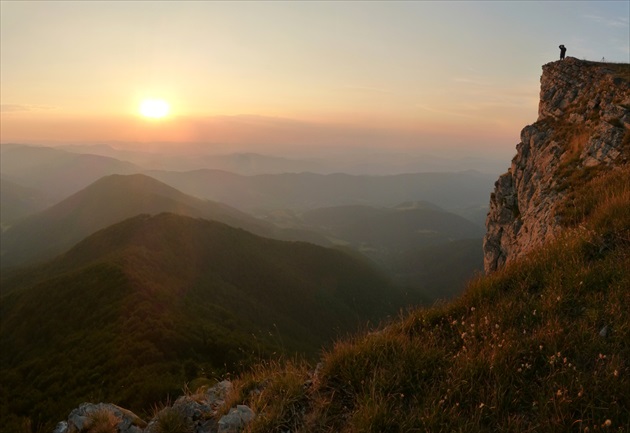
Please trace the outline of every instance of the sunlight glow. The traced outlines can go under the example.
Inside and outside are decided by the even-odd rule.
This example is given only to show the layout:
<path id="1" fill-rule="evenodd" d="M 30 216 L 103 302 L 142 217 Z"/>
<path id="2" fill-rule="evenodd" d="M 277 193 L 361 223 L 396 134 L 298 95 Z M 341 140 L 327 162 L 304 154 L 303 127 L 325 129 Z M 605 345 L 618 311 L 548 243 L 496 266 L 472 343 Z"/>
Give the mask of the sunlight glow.
<path id="1" fill-rule="evenodd" d="M 169 112 L 170 108 L 169 104 L 165 101 L 161 99 L 146 99 L 142 101 L 139 109 L 141 114 L 146 117 L 153 118 L 161 118 L 166 116 Z"/>

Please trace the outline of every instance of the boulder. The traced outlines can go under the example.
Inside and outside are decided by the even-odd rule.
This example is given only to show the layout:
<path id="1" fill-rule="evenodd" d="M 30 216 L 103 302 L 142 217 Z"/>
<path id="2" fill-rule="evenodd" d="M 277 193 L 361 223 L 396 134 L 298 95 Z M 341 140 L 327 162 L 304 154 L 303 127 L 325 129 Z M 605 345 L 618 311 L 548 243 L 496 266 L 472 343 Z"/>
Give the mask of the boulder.
<path id="1" fill-rule="evenodd" d="M 218 423 L 218 433 L 238 433 L 250 422 L 255 418 L 255 414 L 248 406 L 242 405 L 237 405 L 237 407 L 230 409 L 229 413 L 221 418 Z"/>
<path id="2" fill-rule="evenodd" d="M 82 433 L 88 430 L 93 422 L 97 419 L 101 422 L 107 422 L 116 428 L 118 433 L 142 433 L 143 429 L 147 426 L 147 423 L 130 411 L 108 403 L 100 403 L 96 404 L 88 403 L 82 403 L 79 407 L 75 409 L 69 414 L 68 419 L 64 427 L 64 422 L 58 424 L 53 433 Z M 100 415 L 96 418 L 99 413 Z"/>

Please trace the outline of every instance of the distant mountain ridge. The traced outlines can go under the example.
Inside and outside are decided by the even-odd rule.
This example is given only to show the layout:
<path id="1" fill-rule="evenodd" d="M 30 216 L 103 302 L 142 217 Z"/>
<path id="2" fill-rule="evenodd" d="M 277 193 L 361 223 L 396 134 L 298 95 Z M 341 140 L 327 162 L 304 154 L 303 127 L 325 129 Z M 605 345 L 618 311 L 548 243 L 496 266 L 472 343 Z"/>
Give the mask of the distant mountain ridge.
<path id="1" fill-rule="evenodd" d="M 36 260 L 44 260 L 62 252 L 91 233 L 133 216 L 144 213 L 150 214 L 170 212 L 216 220 L 260 234 L 272 234 L 275 228 L 270 224 L 256 219 L 242 212 L 223 204 L 191 197 L 163 183 L 142 174 L 112 175 L 104 177 L 52 207 L 18 222 L 2 234 L 2 267 L 13 266 Z"/>
<path id="2" fill-rule="evenodd" d="M 0 172 L 8 179 L 24 187 L 33 188 L 45 194 L 52 202 L 60 200 L 78 191 L 101 177 L 112 174 L 131 174 L 140 172 L 141 168 L 131 163 L 108 157 L 97 155 L 71 153 L 56 148 L 22 145 L 3 145 L 0 149 L 1 153 L 0 162 Z"/>
<path id="3" fill-rule="evenodd" d="M 270 175 L 243 176 L 219 170 L 204 169 L 186 172 L 156 171 L 146 171 L 145 173 L 188 194 L 222 202 L 245 211 L 254 211 L 280 209 L 311 209 L 330 206 L 351 205 L 394 206 L 402 202 L 424 200 L 446 209 L 463 208 L 487 202 L 487 191 L 492 184 L 493 176 L 471 171 L 448 173 L 416 173 L 382 176 L 361 176 L 338 173 L 326 175 L 310 173 L 290 173 Z"/>
<path id="4" fill-rule="evenodd" d="M 386 175 L 421 172 L 454 172 L 470 169 L 474 169 L 486 173 L 499 173 L 504 167 L 504 159 L 495 156 L 481 155 L 468 156 L 454 155 L 444 155 L 437 151 L 421 154 L 377 148 L 366 150 L 353 147 L 346 148 L 335 146 L 324 150 L 320 145 L 313 149 L 310 145 L 300 149 L 293 149 L 292 156 L 287 156 L 287 151 L 257 149 L 217 150 L 212 144 L 174 143 L 164 143 L 158 146 L 153 146 L 137 143 L 113 143 L 109 144 L 64 145 L 55 147 L 69 152 L 100 155 L 131 162 L 148 170 L 163 170 L 186 171 L 202 169 L 213 169 L 227 171 L 242 175 L 276 174 L 309 172 L 322 174 L 345 173 L 356 175 Z"/>

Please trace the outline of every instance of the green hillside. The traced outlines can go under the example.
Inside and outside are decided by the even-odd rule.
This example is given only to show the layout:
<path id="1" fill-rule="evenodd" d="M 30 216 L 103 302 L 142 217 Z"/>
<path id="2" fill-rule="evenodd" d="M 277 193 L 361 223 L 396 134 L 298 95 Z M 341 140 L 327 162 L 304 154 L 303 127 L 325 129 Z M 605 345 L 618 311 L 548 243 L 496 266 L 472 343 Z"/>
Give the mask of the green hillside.
<path id="1" fill-rule="evenodd" d="M 626 166 L 607 172 L 600 171 L 595 178 L 584 177 L 573 183 L 567 201 L 566 232 L 554 242 L 499 271 L 470 283 L 464 295 L 451 303 L 411 311 L 378 331 L 342 340 L 324 354 L 316 371 L 303 362 L 263 363 L 240 378 L 228 406 L 238 403 L 248 404 L 258 415 L 247 432 L 490 432 L 628 431 L 630 427 L 630 220 L 630 167 Z"/>
<path id="2" fill-rule="evenodd" d="M 257 360 L 282 353 L 303 353 L 309 357 L 336 336 L 395 312 L 404 302 L 403 296 L 367 264 L 338 251 L 298 242 L 285 242 L 266 239 L 220 223 L 171 214 L 141 215 L 99 231 L 49 263 L 3 277 L 0 310 L 2 325 L 0 332 L 2 387 L 2 419 L 14 422 L 21 416 L 49 426 L 84 400 L 113 401 L 142 413 L 153 403 L 180 392 L 182 384 L 198 376 L 219 377 L 230 371 L 237 371 Z"/>
<path id="3" fill-rule="evenodd" d="M 441 243 L 450 240 L 476 237 L 481 238 L 484 232 L 482 228 L 459 216 L 439 209 L 425 208 L 379 208 L 368 206 L 338 206 L 307 211 L 303 213 L 302 219 L 308 228 L 328 232 L 330 236 L 342 239 L 356 246 L 364 245 L 370 247 L 392 251 L 396 251 Z"/>
<path id="4" fill-rule="evenodd" d="M 370 258 L 398 283 L 432 300 L 451 297 L 461 293 L 464 285 L 475 273 L 483 269 L 482 241 L 483 229 L 462 217 L 446 211 L 428 202 L 406 202 L 392 208 L 352 205 L 322 208 L 299 212 L 276 212 L 266 219 L 284 227 L 297 227 L 322 234 L 333 243 L 353 249 Z"/>

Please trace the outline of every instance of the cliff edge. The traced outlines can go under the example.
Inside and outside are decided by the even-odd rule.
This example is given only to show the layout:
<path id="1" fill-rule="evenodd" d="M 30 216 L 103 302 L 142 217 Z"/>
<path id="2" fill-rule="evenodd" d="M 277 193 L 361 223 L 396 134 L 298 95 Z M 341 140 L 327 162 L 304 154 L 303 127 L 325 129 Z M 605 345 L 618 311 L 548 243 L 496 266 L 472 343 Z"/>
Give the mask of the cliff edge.
<path id="1" fill-rule="evenodd" d="M 577 180 L 595 177 L 602 172 L 627 163 L 630 159 L 630 67 L 626 64 L 613 64 L 584 61 L 572 58 L 545 64 L 541 78 L 540 100 L 537 121 L 522 130 L 516 154 L 507 173 L 500 176 L 490 197 L 490 208 L 486 222 L 487 231 L 483 242 L 485 272 L 491 273 L 554 238 L 566 224 L 564 214 L 571 205 L 571 189 Z"/>

